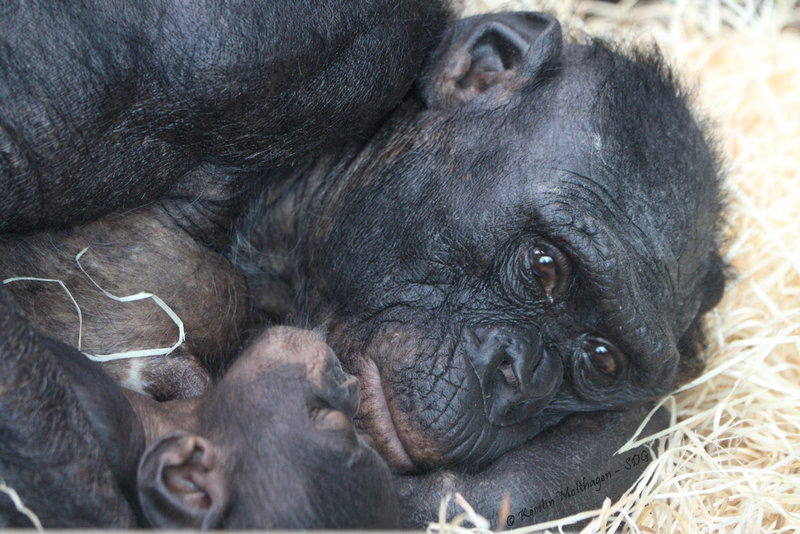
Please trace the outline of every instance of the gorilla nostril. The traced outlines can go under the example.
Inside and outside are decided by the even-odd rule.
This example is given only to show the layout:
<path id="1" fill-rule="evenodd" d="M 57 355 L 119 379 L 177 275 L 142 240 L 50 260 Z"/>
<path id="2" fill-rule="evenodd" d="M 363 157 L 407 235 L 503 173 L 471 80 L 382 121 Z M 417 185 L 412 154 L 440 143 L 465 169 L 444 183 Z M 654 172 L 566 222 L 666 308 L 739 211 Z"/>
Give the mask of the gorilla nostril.
<path id="1" fill-rule="evenodd" d="M 482 381 L 489 380 L 497 376 L 495 372 L 499 371 L 503 381 L 509 386 L 515 387 L 522 386 L 529 382 L 528 378 L 540 357 L 540 344 L 529 339 L 526 333 L 518 333 L 506 327 L 479 327 L 472 330 L 466 331 L 463 337 L 465 351 Z"/>
<path id="2" fill-rule="evenodd" d="M 518 385 L 518 382 L 511 364 L 508 360 L 503 360 L 503 362 L 498 366 L 498 370 L 502 375 L 507 385 L 515 389 Z"/>
<path id="3" fill-rule="evenodd" d="M 560 383 L 560 359 L 546 356 L 539 332 L 507 326 L 478 327 L 463 334 L 464 352 L 475 369 L 485 401 L 487 417 L 494 424 L 504 426 L 518 423 L 534 416 L 547 404 Z"/>

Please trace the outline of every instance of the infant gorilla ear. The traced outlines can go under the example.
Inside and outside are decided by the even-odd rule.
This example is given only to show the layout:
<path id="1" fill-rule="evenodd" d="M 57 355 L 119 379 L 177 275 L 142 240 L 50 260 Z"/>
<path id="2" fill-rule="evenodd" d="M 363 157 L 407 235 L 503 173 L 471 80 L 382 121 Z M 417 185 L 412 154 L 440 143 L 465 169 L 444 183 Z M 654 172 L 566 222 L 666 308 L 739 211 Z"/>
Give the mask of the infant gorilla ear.
<path id="1" fill-rule="evenodd" d="M 154 526 L 165 528 L 188 526 L 199 528 L 389 528 L 398 526 L 397 502 L 386 463 L 356 435 L 351 419 L 358 409 L 360 389 L 357 379 L 343 371 L 335 355 L 318 333 L 280 326 L 266 331 L 243 353 L 208 396 L 203 398 L 197 412 L 197 435 L 167 434 L 147 449 L 139 468 L 139 497 L 146 515 Z"/>

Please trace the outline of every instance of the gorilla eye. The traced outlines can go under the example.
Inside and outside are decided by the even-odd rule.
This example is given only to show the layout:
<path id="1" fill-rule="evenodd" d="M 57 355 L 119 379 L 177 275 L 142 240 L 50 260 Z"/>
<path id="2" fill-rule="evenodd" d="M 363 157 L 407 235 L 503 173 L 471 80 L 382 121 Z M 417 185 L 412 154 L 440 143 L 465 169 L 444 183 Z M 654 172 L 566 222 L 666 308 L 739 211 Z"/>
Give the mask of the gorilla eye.
<path id="1" fill-rule="evenodd" d="M 626 357 L 611 343 L 601 338 L 590 336 L 585 339 L 582 346 L 584 358 L 588 364 L 602 375 L 609 378 L 616 378 L 621 375 L 626 365 Z"/>
<path id="2" fill-rule="evenodd" d="M 523 244 L 517 248 L 513 258 L 513 268 L 518 279 L 529 287 L 540 288 L 551 303 L 561 293 L 567 284 L 570 268 L 567 258 L 559 249 L 548 243 L 535 242 Z"/>

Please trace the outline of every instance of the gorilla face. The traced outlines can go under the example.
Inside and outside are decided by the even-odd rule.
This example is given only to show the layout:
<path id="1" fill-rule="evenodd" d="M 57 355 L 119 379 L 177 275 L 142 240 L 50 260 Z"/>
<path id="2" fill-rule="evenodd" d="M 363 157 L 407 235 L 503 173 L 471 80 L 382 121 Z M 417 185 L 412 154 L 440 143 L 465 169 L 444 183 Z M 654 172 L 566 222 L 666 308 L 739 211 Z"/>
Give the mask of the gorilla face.
<path id="1" fill-rule="evenodd" d="M 718 301 L 725 281 L 717 250 L 720 202 L 718 161 L 665 67 L 654 53 L 623 55 L 599 43 L 562 45 L 558 23 L 543 15 L 519 13 L 477 17 L 456 23 L 434 55 L 416 92 L 369 143 L 356 152 L 317 163 L 307 174 L 308 186 L 264 202 L 249 223 L 279 234 L 249 241 L 261 251 L 289 246 L 304 267 L 290 276 L 296 312 L 327 325 L 330 343 L 347 369 L 363 381 L 359 422 L 396 470 L 414 471 L 445 465 L 475 470 L 573 412 L 613 409 L 656 398 L 670 389 L 701 341 L 700 316 Z M 284 237 L 270 212 L 286 214 L 285 199 L 304 204 L 304 217 Z M 273 260 L 250 285 L 257 292 L 280 293 L 274 281 L 280 268 Z"/>

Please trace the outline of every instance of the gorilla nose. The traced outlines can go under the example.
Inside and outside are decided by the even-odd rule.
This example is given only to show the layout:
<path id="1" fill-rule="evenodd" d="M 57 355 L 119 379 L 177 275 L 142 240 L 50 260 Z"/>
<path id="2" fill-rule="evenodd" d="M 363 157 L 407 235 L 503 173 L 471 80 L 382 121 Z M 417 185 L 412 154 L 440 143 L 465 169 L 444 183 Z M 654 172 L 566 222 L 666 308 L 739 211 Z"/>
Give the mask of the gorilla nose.
<path id="1" fill-rule="evenodd" d="M 465 334 L 465 351 L 478 376 L 489 421 L 493 424 L 504 426 L 512 425 L 533 417 L 542 410 L 554 395 L 561 383 L 562 368 L 557 358 L 550 357 L 543 349 L 543 343 L 538 332 L 521 332 L 514 328 L 493 326 L 475 328 Z"/>
<path id="2" fill-rule="evenodd" d="M 332 351 L 327 360 L 325 369 L 323 373 L 323 386 L 322 397 L 335 409 L 341 411 L 352 420 L 358 410 L 360 402 L 360 383 L 356 377 L 345 372 Z"/>

